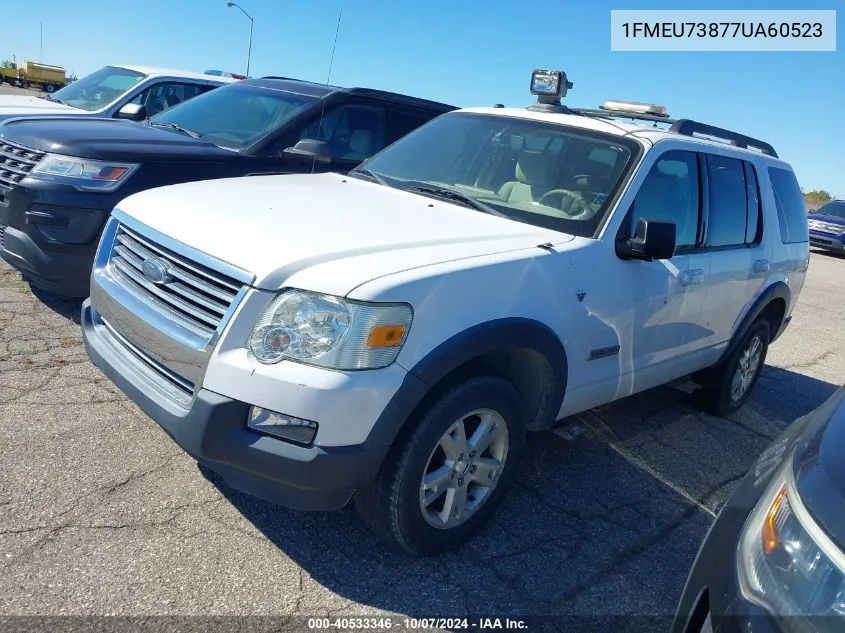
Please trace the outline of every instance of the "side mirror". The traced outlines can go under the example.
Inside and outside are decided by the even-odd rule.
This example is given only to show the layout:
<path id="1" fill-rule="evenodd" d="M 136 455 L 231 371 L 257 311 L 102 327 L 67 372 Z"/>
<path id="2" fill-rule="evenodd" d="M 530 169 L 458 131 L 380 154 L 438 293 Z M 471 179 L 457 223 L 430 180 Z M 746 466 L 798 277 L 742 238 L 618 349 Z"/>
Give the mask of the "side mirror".
<path id="1" fill-rule="evenodd" d="M 313 160 L 323 163 L 331 163 L 331 151 L 329 145 L 324 141 L 312 139 L 302 139 L 293 147 L 286 148 L 283 152 L 283 156 L 295 158 L 302 160 Z"/>
<path id="2" fill-rule="evenodd" d="M 674 255 L 676 244 L 676 227 L 675 223 L 640 218 L 633 237 L 622 239 L 617 242 L 617 254 L 624 259 L 634 259 L 646 261 L 651 261 L 657 259 L 669 259 Z"/>
<path id="3" fill-rule="evenodd" d="M 127 103 L 117 112 L 117 118 L 138 121 L 142 121 L 147 118 L 147 111 L 146 106 L 131 103 Z"/>

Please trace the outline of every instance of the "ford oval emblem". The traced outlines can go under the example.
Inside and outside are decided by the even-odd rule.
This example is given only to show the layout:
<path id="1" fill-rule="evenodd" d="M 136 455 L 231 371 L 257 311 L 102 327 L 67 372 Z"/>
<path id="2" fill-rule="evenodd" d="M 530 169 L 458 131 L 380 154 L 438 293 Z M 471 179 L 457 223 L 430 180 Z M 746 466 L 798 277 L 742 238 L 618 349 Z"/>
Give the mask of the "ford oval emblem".
<path id="1" fill-rule="evenodd" d="M 145 260 L 142 266 L 142 271 L 147 280 L 155 284 L 164 284 L 171 280 L 171 277 L 167 263 L 157 258 L 150 258 Z"/>

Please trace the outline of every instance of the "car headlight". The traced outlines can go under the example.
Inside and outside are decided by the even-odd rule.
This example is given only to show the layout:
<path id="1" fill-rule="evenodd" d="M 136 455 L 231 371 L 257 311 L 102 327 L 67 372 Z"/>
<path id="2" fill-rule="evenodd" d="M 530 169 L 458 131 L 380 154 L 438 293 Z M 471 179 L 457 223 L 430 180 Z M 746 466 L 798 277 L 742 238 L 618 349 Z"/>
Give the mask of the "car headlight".
<path id="1" fill-rule="evenodd" d="M 48 154 L 29 172 L 29 177 L 47 181 L 68 184 L 83 190 L 100 191 L 109 191 L 115 189 L 137 169 L 137 164 L 92 160 L 53 154 Z"/>
<path id="2" fill-rule="evenodd" d="M 267 364 L 277 363 L 284 359 L 340 370 L 373 369 L 387 366 L 395 360 L 406 338 L 412 319 L 412 308 L 406 304 L 384 304 L 350 301 L 339 297 L 298 290 L 285 290 L 275 297 L 262 314 L 248 340 L 248 348 L 258 361 Z"/>
<path id="3" fill-rule="evenodd" d="M 747 521 L 739 544 L 738 565 L 740 585 L 745 596 L 774 615 L 783 616 L 793 624 L 796 631 L 819 630 L 809 623 L 822 616 L 836 630 L 840 630 L 845 620 L 845 555 L 811 517 L 798 494 L 793 475 L 791 456 L 776 476 Z"/>

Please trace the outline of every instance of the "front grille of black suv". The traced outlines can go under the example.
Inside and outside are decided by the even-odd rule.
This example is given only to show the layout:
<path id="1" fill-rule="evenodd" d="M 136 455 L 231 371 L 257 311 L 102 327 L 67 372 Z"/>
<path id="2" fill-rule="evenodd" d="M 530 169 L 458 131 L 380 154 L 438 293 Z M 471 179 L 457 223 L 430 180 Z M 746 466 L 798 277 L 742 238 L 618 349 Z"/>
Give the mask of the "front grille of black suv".
<path id="1" fill-rule="evenodd" d="M 8 140 L 0 139 L 0 193 L 11 190 L 28 175 L 38 162 L 44 157 L 46 153 L 9 142 Z"/>

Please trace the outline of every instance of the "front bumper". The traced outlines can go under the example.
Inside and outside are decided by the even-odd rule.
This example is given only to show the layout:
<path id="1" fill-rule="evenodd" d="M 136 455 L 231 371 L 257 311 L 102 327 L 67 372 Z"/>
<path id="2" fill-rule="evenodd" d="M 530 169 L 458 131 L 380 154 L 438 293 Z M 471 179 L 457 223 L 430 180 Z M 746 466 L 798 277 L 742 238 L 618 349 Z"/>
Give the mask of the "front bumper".
<path id="1" fill-rule="evenodd" d="M 841 235 L 837 236 L 827 233 L 811 230 L 809 232 L 810 246 L 840 253 L 845 253 L 845 236 Z"/>
<path id="2" fill-rule="evenodd" d="M 93 260 L 104 224 L 111 210 L 121 197 L 119 193 L 85 193 L 68 186 L 25 179 L 22 183 L 0 196 L 0 225 L 4 225 L 3 237 L 0 241 L 0 257 L 26 276 L 36 288 L 64 296 L 82 298 L 87 297 Z"/>
<path id="3" fill-rule="evenodd" d="M 387 448 L 299 446 L 251 431 L 246 426 L 249 404 L 228 398 L 207 389 L 199 389 L 187 410 L 172 402 L 140 375 L 139 370 L 126 360 L 126 351 L 99 319 L 89 299 L 83 303 L 81 319 L 83 338 L 87 353 L 95 365 L 167 433 L 176 443 L 201 464 L 220 475 L 232 487 L 248 494 L 285 506 L 302 510 L 333 510 L 343 507 L 355 492 L 373 480 L 387 452 Z"/>

